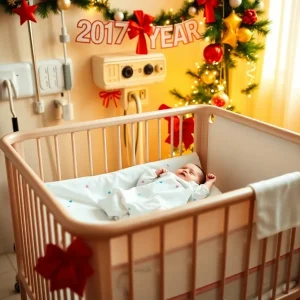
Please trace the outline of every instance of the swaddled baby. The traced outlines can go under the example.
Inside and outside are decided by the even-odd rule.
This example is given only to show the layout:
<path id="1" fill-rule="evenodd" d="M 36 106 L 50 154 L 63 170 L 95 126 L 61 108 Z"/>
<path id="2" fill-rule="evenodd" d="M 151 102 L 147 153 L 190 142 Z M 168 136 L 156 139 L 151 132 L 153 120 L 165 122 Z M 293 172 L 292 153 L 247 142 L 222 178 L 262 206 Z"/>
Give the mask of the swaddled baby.
<path id="1" fill-rule="evenodd" d="M 193 164 L 186 164 L 174 173 L 170 172 L 166 169 L 149 169 L 144 172 L 139 179 L 136 186 L 128 190 L 116 188 L 112 192 L 107 198 L 99 199 L 99 206 L 107 215 L 109 219 L 118 219 L 130 216 L 138 216 L 152 211 L 168 209 L 180 206 L 185 204 L 189 201 L 193 201 L 206 198 L 209 194 L 212 186 L 216 180 L 216 176 L 212 174 L 205 174 L 203 170 L 198 166 Z"/>

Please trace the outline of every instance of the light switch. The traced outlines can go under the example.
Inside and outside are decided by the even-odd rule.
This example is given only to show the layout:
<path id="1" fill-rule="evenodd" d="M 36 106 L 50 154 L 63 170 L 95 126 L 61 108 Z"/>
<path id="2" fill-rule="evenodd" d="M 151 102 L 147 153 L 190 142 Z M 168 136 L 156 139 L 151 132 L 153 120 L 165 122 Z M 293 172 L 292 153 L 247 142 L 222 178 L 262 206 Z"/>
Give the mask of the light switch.
<path id="1" fill-rule="evenodd" d="M 49 74 L 48 67 L 46 66 L 41 66 L 43 67 L 39 67 L 38 71 L 39 71 L 40 84 L 40 88 L 43 90 L 48 90 L 50 89 Z"/>

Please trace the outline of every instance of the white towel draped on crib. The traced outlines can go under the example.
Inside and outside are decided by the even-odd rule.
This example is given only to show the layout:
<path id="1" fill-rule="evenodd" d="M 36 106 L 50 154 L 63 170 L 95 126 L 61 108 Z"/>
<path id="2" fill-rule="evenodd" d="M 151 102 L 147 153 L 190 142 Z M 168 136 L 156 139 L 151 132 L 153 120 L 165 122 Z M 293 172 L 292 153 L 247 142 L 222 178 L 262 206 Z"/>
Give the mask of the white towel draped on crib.
<path id="1" fill-rule="evenodd" d="M 300 172 L 295 172 L 287 174 L 281 176 L 248 185 L 254 190 L 256 195 L 257 209 L 257 238 L 260 239 L 271 236 L 282 231 L 295 227 L 300 226 Z"/>

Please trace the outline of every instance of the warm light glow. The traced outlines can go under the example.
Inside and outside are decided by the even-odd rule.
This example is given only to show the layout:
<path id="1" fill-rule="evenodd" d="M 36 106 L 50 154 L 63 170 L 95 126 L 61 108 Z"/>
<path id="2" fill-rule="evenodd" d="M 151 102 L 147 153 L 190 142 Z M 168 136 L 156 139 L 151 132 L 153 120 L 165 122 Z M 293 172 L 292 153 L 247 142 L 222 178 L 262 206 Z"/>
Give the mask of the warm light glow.
<path id="1" fill-rule="evenodd" d="M 249 97 L 247 98 L 251 98 L 251 94 L 246 95 Z"/>
<path id="2" fill-rule="evenodd" d="M 211 92 L 214 93 L 214 89 L 211 89 Z"/>
<path id="3" fill-rule="evenodd" d="M 170 8 L 170 12 L 172 13 L 173 12 L 173 8 Z"/>
<path id="4" fill-rule="evenodd" d="M 201 21 L 198 23 L 201 25 L 203 25 L 203 22 Z"/>
<path id="5" fill-rule="evenodd" d="M 164 23 L 167 25 L 171 22 L 168 20 Z"/>
<path id="6" fill-rule="evenodd" d="M 206 36 L 205 41 L 209 42 L 209 37 L 207 37 Z"/>
<path id="7" fill-rule="evenodd" d="M 215 83 L 219 83 L 219 80 L 215 80 Z"/>

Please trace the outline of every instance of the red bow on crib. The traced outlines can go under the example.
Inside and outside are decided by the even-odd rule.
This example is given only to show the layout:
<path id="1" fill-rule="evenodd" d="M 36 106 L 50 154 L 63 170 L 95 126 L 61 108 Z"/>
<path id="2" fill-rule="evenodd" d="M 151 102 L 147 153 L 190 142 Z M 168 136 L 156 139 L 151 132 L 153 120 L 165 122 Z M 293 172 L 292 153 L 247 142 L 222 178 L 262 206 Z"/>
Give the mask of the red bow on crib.
<path id="1" fill-rule="evenodd" d="M 41 276 L 50 281 L 50 290 L 53 291 L 61 289 L 69 288 L 80 296 L 82 297 L 87 279 L 89 277 L 94 273 L 87 260 L 92 256 L 92 252 L 81 239 L 77 238 L 69 245 L 66 251 L 53 244 L 47 244 L 45 256 L 38 259 L 35 269 Z"/>
<path id="2" fill-rule="evenodd" d="M 132 20 L 129 20 L 129 28 L 128 35 L 130 39 L 132 39 L 139 35 L 138 42 L 136 50 L 137 55 L 138 54 L 146 54 L 148 53 L 146 40 L 145 37 L 145 33 L 149 36 L 153 34 L 153 29 L 152 25 L 151 25 L 155 18 L 145 13 L 141 10 L 136 10 L 134 12 L 137 19 L 138 23 Z"/>
<path id="3" fill-rule="evenodd" d="M 212 23 L 216 21 L 215 16 L 215 14 L 214 9 L 218 7 L 219 3 L 219 1 L 217 0 L 197 0 L 198 5 L 203 5 L 204 3 L 204 16 L 206 19 L 206 23 Z"/>
<path id="4" fill-rule="evenodd" d="M 182 125 L 182 142 L 184 143 L 185 149 L 188 149 L 190 146 L 194 141 L 193 135 L 194 131 L 194 119 L 195 118 L 191 117 L 183 120 Z M 174 116 L 174 128 L 173 132 L 174 136 L 174 141 L 173 146 L 177 148 L 179 144 L 180 134 L 180 119 L 178 116 Z M 168 121 L 168 131 L 169 135 L 165 141 L 166 143 L 171 144 L 171 117 L 164 117 L 166 118 L 164 119 Z M 159 110 L 167 109 L 172 108 L 164 104 L 162 104 L 159 108 Z"/>
<path id="5" fill-rule="evenodd" d="M 114 91 L 103 91 L 99 93 L 100 98 L 103 98 L 103 106 L 105 106 L 107 108 L 109 105 L 109 101 L 112 100 L 113 100 L 116 108 L 118 107 L 116 100 L 119 100 L 121 96 L 121 92 L 120 90 L 116 90 Z"/>

